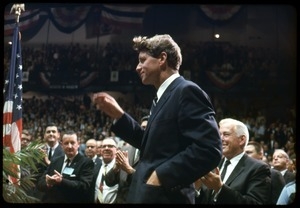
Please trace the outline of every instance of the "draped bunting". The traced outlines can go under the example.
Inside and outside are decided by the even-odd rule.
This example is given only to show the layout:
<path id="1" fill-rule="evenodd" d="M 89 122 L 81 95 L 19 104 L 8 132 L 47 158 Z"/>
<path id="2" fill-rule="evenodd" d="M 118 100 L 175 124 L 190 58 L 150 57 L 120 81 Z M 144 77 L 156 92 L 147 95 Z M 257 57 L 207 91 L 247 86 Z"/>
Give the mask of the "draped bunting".
<path id="1" fill-rule="evenodd" d="M 48 14 L 43 11 L 40 10 L 42 9 L 34 9 L 32 10 L 23 12 L 20 17 L 19 28 L 20 31 L 24 31 L 26 30 L 33 29 L 38 24 L 40 20 L 42 20 L 44 19 L 40 17 Z M 13 33 L 15 26 L 15 15 L 8 12 L 5 12 L 4 19 L 4 34 L 5 36 L 9 36 L 13 35 Z"/>
<path id="2" fill-rule="evenodd" d="M 112 4 L 101 4 L 93 5 L 89 4 L 78 6 L 76 3 L 75 5 L 57 6 L 50 7 L 45 4 L 28 4 L 32 7 L 39 7 L 34 9 L 26 9 L 28 10 L 20 15 L 20 31 L 25 31 L 34 28 L 41 20 L 44 25 L 45 19 L 40 16 L 46 16 L 55 26 L 58 30 L 64 33 L 72 33 L 84 24 L 89 18 L 93 20 L 92 24 L 88 24 L 86 30 L 91 31 L 95 31 L 95 28 L 87 28 L 90 27 L 99 27 L 101 31 L 97 34 L 104 35 L 117 32 L 119 33 L 121 29 L 130 27 L 141 28 L 143 21 L 143 16 L 145 11 L 148 7 L 148 5 L 134 5 Z M 14 24 L 14 16 L 7 11 L 4 16 L 4 35 L 7 36 L 12 35 Z M 93 37 L 92 33 L 88 38 Z"/>
<path id="3" fill-rule="evenodd" d="M 47 20 L 50 20 L 59 31 L 65 33 L 72 33 L 84 24 L 86 28 L 86 39 L 112 34 L 120 34 L 124 28 L 142 28 L 145 13 L 151 5 L 141 4 L 79 4 L 48 4 L 41 3 L 37 4 L 31 3 L 33 4 L 28 3 L 29 9 L 25 12 L 21 14 L 20 19 L 19 27 L 22 32 L 22 37 L 23 41 L 28 40 L 36 34 Z M 224 23 L 230 20 L 240 11 L 242 7 L 238 5 L 196 5 L 200 12 L 204 14 L 211 21 Z M 225 76 L 216 71 L 207 71 L 208 78 L 217 86 L 223 88 L 230 88 L 239 81 L 242 75 L 241 73 L 232 73 Z M 12 35 L 14 24 L 14 15 L 6 11 L 4 17 L 4 35 L 8 36 Z M 78 84 L 78 88 L 86 87 L 97 77 L 95 73 L 86 77 L 81 77 Z M 47 88 L 51 85 L 49 77 L 46 73 L 40 73 L 40 80 L 43 86 Z"/>
<path id="4" fill-rule="evenodd" d="M 239 5 L 200 5 L 199 7 L 200 9 L 205 15 L 207 17 L 215 23 L 222 23 L 226 22 L 232 18 L 241 10 L 241 6 Z"/>
<path id="5" fill-rule="evenodd" d="M 119 5 L 103 4 L 101 8 L 102 8 L 102 21 L 108 23 L 122 27 L 131 27 L 129 28 L 136 27 L 141 27 L 143 23 L 143 17 L 144 13 L 148 7 L 147 5 Z"/>
<path id="6" fill-rule="evenodd" d="M 206 71 L 206 73 L 208 77 L 212 82 L 214 84 L 219 88 L 224 89 L 228 89 L 232 87 L 236 84 L 241 80 L 243 73 L 241 72 L 230 71 L 232 72 L 226 72 L 222 70 L 218 71 L 214 71 L 210 70 L 208 71 Z"/>
<path id="7" fill-rule="evenodd" d="M 48 12 L 49 16 L 53 23 L 57 28 L 58 30 L 63 31 L 66 33 L 71 33 L 76 30 L 85 23 L 87 16 L 90 11 L 91 6 L 80 6 L 82 7 L 74 6 L 66 6 L 68 7 L 64 7 L 50 8 L 50 11 Z"/>
<path id="8" fill-rule="evenodd" d="M 117 31 L 120 32 L 120 29 L 127 27 L 141 28 L 143 24 L 143 18 L 146 11 L 151 5 L 141 4 L 94 4 L 96 5 L 88 4 L 81 4 L 79 7 L 78 4 L 62 4 L 59 6 L 55 3 L 51 8 L 51 4 L 36 3 L 28 4 L 31 9 L 26 9 L 28 10 L 20 15 L 20 31 L 32 30 L 36 33 L 40 31 L 35 29 L 36 26 L 45 23 L 45 17 L 51 21 L 60 32 L 67 33 L 71 33 L 84 24 L 88 18 L 95 18 L 94 22 L 99 20 L 99 24 L 90 24 L 89 27 L 94 27 L 98 25 L 104 32 L 98 35 L 113 33 Z M 199 5 L 199 10 L 208 18 L 217 23 L 223 23 L 229 20 L 239 12 L 242 7 L 238 5 Z M 14 15 L 10 14 L 7 10 L 4 16 L 4 35 L 7 36 L 12 35 Z M 94 30 L 91 28 L 85 28 L 90 31 Z M 33 38 L 34 34 L 31 35 Z"/>

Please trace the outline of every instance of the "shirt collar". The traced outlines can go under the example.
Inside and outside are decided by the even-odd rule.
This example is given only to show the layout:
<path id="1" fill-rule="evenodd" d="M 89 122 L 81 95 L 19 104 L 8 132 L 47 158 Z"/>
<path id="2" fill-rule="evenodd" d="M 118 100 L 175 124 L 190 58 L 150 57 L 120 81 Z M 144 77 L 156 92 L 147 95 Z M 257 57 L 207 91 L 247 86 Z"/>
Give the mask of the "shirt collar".
<path id="1" fill-rule="evenodd" d="M 52 147 L 50 147 L 47 143 L 46 145 L 48 149 L 52 148 L 52 151 L 56 149 L 56 147 L 60 144 L 58 142 Z"/>
<path id="2" fill-rule="evenodd" d="M 180 74 L 178 73 L 176 73 L 172 75 L 163 82 L 159 88 L 157 92 L 157 99 L 158 97 L 157 101 L 158 103 L 158 101 L 166 89 L 176 78 L 180 77 Z"/>
<path id="3" fill-rule="evenodd" d="M 230 159 L 230 161 L 232 166 L 235 167 L 239 161 L 243 156 L 245 153 L 243 152 Z"/>

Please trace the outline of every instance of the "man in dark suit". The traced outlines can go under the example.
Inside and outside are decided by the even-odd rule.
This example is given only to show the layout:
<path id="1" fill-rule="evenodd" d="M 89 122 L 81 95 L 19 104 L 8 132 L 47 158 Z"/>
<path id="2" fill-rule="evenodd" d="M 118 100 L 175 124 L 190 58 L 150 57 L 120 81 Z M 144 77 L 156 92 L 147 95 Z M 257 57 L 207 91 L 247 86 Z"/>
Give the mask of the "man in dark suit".
<path id="1" fill-rule="evenodd" d="M 44 132 L 44 139 L 45 143 L 44 148 L 42 151 L 44 151 L 44 162 L 37 165 L 38 169 L 38 172 L 36 176 L 36 184 L 38 180 L 46 170 L 50 163 L 57 158 L 62 156 L 65 154 L 63 149 L 60 143 L 60 132 L 58 126 L 54 123 L 48 123 Z M 41 192 L 35 187 L 33 191 L 33 195 L 40 200 L 43 198 L 44 193 Z"/>
<path id="2" fill-rule="evenodd" d="M 282 190 L 285 185 L 285 181 L 282 175 L 279 171 L 272 168 L 270 168 L 271 172 L 271 190 L 272 204 L 276 204 L 279 196 Z M 250 155 L 249 156 L 259 160 L 263 160 L 264 152 L 262 145 L 258 142 L 254 141 L 249 141 L 249 142 L 245 149 L 246 154 Z"/>
<path id="3" fill-rule="evenodd" d="M 194 204 L 194 181 L 216 167 L 221 159 L 222 154 L 221 149 L 221 141 L 215 116 L 215 112 L 209 97 L 199 86 L 192 82 L 184 79 L 179 73 L 179 69 L 182 62 L 181 50 L 175 41 L 168 34 L 163 35 L 156 35 L 150 38 L 138 36 L 133 39 L 134 44 L 134 48 L 139 54 L 139 61 L 136 70 L 141 79 L 142 83 L 146 85 L 153 85 L 156 89 L 157 101 L 153 103 L 153 107 L 145 130 L 141 127 L 139 123 L 123 110 L 114 98 L 105 92 L 94 93 L 93 97 L 93 101 L 97 108 L 103 111 L 114 120 L 111 130 L 118 136 L 141 151 L 140 155 L 140 159 L 133 176 L 127 198 L 127 203 L 143 203 Z"/>
<path id="4" fill-rule="evenodd" d="M 217 204 L 253 204 L 262 205 L 271 204 L 271 175 L 269 166 L 264 162 L 253 158 L 247 155 L 244 150 L 249 140 L 249 134 L 247 126 L 243 123 L 237 120 L 228 118 L 222 119 L 219 123 L 220 133 L 222 139 L 223 155 L 224 156 L 219 166 L 215 170 L 210 172 L 201 178 L 202 186 L 200 194 L 202 201 L 198 203 Z"/>
<path id="5" fill-rule="evenodd" d="M 57 125 L 53 123 L 49 123 L 51 124 L 48 124 L 45 130 L 44 136 L 45 144 L 45 156 L 44 160 L 46 164 L 46 167 L 50 164 L 52 160 L 65 154 L 64 153 L 62 146 L 61 148 L 60 139 L 60 133 L 59 129 Z"/>
<path id="6" fill-rule="evenodd" d="M 90 198 L 91 192 L 90 186 L 91 186 L 93 178 L 93 172 L 94 164 L 92 160 L 78 153 L 79 143 L 76 133 L 73 131 L 67 131 L 62 138 L 62 146 L 64 150 L 65 155 L 59 157 L 52 161 L 46 171 L 38 181 L 38 189 L 43 192 L 46 192 L 42 199 L 42 203 L 88 203 Z"/>
<path id="7" fill-rule="evenodd" d="M 96 186 L 96 182 L 100 169 L 102 165 L 102 160 L 98 157 L 97 152 L 97 141 L 94 139 L 90 139 L 86 141 L 85 156 L 93 160 L 94 164 L 93 178 L 92 183 L 90 188 L 92 194 L 88 197 L 90 197 L 90 201 L 91 203 L 95 203 L 96 201 L 97 193 Z"/>
<path id="8" fill-rule="evenodd" d="M 272 163 L 274 168 L 275 169 L 279 171 L 280 171 L 284 178 L 286 184 L 295 180 L 296 175 L 288 169 L 289 159 L 290 161 L 289 156 L 285 151 L 286 150 L 280 149 L 275 149 L 274 153 L 273 154 L 273 159 Z"/>

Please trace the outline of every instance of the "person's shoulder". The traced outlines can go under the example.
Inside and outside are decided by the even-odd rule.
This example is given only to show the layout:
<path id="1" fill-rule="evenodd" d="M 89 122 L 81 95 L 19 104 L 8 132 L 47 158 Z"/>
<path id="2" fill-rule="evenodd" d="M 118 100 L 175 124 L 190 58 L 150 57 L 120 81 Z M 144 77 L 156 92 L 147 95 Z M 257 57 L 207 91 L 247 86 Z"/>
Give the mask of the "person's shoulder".
<path id="1" fill-rule="evenodd" d="M 287 188 L 290 187 L 297 185 L 296 184 L 294 179 L 293 181 L 289 182 L 285 185 Z"/>
<path id="2" fill-rule="evenodd" d="M 280 171 L 273 168 L 269 168 L 271 169 L 271 173 L 275 175 L 281 175 L 283 177 Z"/>
<path id="3" fill-rule="evenodd" d="M 63 148 L 61 144 L 60 144 L 56 147 L 55 151 L 63 152 Z"/>
<path id="4" fill-rule="evenodd" d="M 247 163 L 252 164 L 256 167 L 262 167 L 271 169 L 269 165 L 263 161 L 262 160 L 258 160 L 249 156 L 250 155 L 244 154 L 245 160 Z"/>
<path id="5" fill-rule="evenodd" d="M 51 161 L 51 163 L 54 163 L 60 161 L 64 161 L 65 154 L 61 154 L 61 155 L 56 156 L 58 157 L 53 157 Z"/>

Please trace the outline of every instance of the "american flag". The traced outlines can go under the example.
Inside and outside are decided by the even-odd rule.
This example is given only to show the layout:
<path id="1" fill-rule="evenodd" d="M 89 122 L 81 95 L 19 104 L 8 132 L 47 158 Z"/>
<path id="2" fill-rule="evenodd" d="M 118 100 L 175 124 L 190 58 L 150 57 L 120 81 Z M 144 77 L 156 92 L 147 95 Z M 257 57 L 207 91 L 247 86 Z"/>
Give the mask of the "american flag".
<path id="1" fill-rule="evenodd" d="M 4 83 L 4 92 L 3 90 L 5 100 L 3 110 L 3 147 L 8 149 L 12 153 L 18 152 L 21 148 L 22 121 L 22 67 L 21 46 L 20 41 L 21 35 L 19 31 L 18 22 L 16 24 L 13 35 L 13 39 L 11 47 L 11 57 L 9 69 L 7 76 Z M 19 175 L 19 165 L 13 165 L 12 168 L 16 168 L 16 174 Z M 12 177 L 10 177 L 12 183 L 16 183 L 19 179 Z"/>

